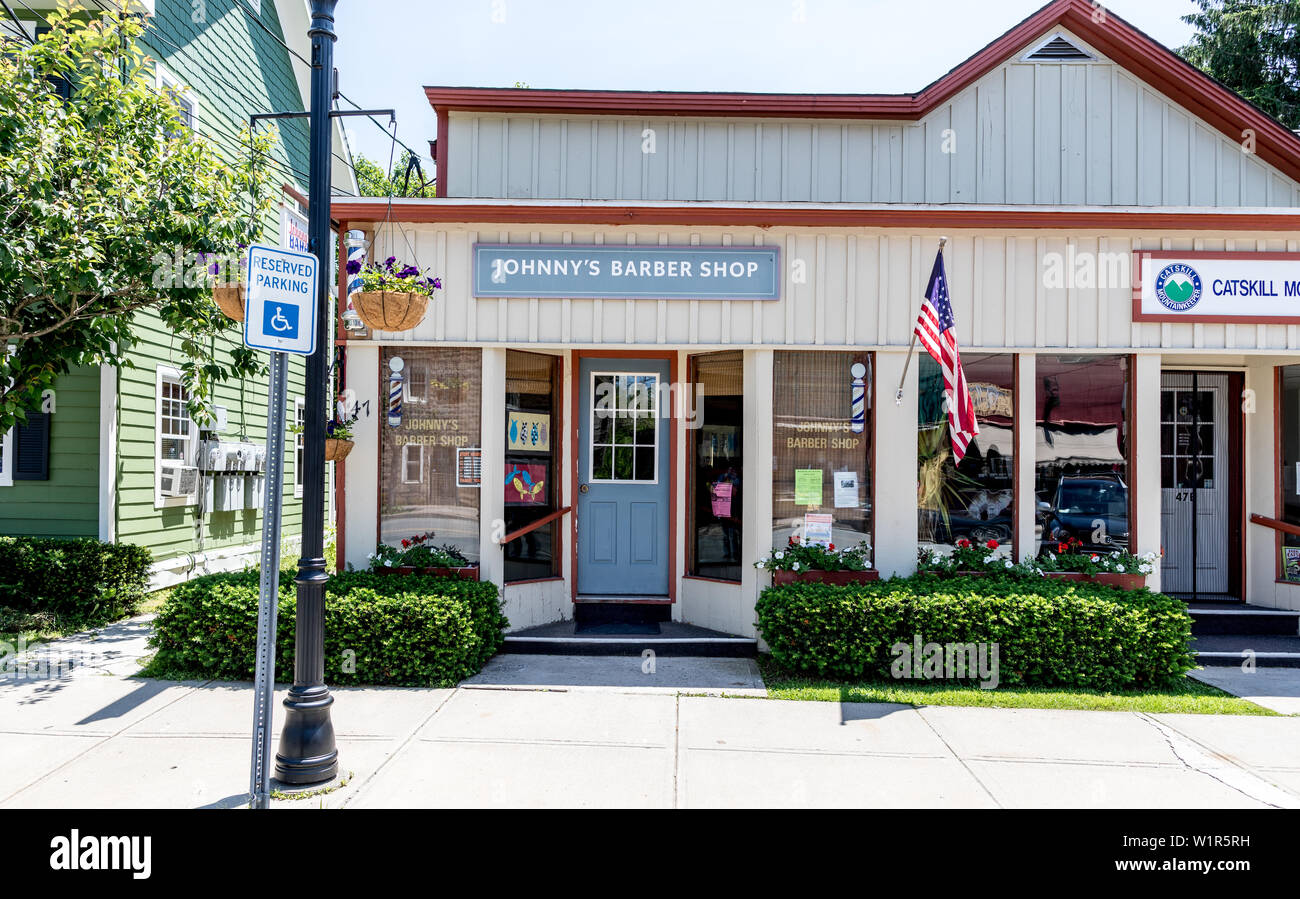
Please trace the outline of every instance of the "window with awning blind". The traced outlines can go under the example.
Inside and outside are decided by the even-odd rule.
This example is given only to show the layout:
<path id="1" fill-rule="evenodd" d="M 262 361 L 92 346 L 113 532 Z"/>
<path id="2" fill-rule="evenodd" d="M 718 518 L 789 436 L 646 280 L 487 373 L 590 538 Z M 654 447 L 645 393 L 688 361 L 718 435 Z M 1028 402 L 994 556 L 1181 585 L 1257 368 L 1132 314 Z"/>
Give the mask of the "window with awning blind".
<path id="1" fill-rule="evenodd" d="M 792 536 L 803 538 L 809 525 L 826 519 L 808 519 L 808 515 L 831 516 L 831 535 L 838 550 L 864 543 L 872 547 L 872 434 L 874 418 L 871 402 L 874 373 L 872 353 L 821 351 L 777 351 L 774 356 L 773 426 L 774 436 L 773 498 L 773 547 L 784 547 Z M 854 419 L 854 396 L 863 395 L 860 421 Z"/>

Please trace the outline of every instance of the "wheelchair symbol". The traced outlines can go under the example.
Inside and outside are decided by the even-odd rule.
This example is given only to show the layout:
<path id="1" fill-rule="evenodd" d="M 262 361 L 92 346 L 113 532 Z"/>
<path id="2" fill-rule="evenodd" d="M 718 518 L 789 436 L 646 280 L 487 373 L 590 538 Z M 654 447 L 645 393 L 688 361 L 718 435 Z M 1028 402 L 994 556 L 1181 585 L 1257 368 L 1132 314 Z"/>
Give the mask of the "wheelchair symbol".
<path id="1" fill-rule="evenodd" d="M 291 304 L 269 303 L 264 306 L 263 319 L 263 331 L 267 336 L 293 340 L 298 339 L 300 308 Z"/>

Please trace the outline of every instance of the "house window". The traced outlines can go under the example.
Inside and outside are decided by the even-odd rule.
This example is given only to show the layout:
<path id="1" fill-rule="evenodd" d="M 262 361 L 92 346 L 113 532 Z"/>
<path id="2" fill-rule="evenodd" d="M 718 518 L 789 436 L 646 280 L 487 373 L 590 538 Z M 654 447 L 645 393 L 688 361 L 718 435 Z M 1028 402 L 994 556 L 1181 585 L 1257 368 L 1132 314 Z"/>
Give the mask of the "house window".
<path id="1" fill-rule="evenodd" d="M 169 71 L 159 64 L 157 70 L 157 90 L 171 97 L 179 107 L 177 123 L 191 132 L 195 129 L 197 114 L 197 105 L 193 92 Z"/>
<path id="2" fill-rule="evenodd" d="M 1012 552 L 1014 479 L 1013 460 L 1015 437 L 1014 417 L 1015 359 L 1009 354 L 964 354 L 962 362 L 980 433 L 971 441 L 960 464 L 954 463 L 946 397 L 942 369 L 929 355 L 921 354 L 918 359 L 918 542 L 921 547 L 946 554 L 959 539 L 982 545 L 997 542 L 997 556 L 1009 556 Z"/>
<path id="3" fill-rule="evenodd" d="M 743 354 L 739 351 L 725 351 L 690 357 L 690 380 L 696 395 L 687 403 L 696 410 L 696 426 L 688 431 L 688 471 L 690 482 L 687 505 L 690 573 L 697 576 L 736 581 L 741 579 L 741 541 L 743 514 L 741 494 L 743 462 Z"/>
<path id="4" fill-rule="evenodd" d="M 195 501 L 197 492 L 196 478 L 179 470 L 194 467 L 197 453 L 197 425 L 190 419 L 187 409 L 189 396 L 178 371 L 164 366 L 159 366 L 156 373 L 155 416 L 155 506 L 188 505 Z M 182 485 L 194 487 L 183 494 L 177 494 Z"/>
<path id="5" fill-rule="evenodd" d="M 305 439 L 304 430 L 305 424 L 305 401 L 303 397 L 296 397 L 294 401 L 294 420 L 295 424 L 294 445 L 294 498 L 301 498 L 303 494 L 304 453 Z"/>
<path id="6" fill-rule="evenodd" d="M 424 448 L 420 445 L 408 444 L 402 446 L 402 484 L 420 484 L 423 480 Z"/>
<path id="7" fill-rule="evenodd" d="M 408 370 L 404 385 L 404 401 L 411 403 L 423 403 L 427 402 L 428 388 L 427 370 L 423 364 L 412 363 Z"/>
<path id="8" fill-rule="evenodd" d="M 790 539 L 823 535 L 829 519 L 832 540 L 838 549 L 862 546 L 872 558 L 872 506 L 873 356 L 869 353 L 821 351 L 776 351 L 774 358 L 773 546 L 784 547 Z"/>

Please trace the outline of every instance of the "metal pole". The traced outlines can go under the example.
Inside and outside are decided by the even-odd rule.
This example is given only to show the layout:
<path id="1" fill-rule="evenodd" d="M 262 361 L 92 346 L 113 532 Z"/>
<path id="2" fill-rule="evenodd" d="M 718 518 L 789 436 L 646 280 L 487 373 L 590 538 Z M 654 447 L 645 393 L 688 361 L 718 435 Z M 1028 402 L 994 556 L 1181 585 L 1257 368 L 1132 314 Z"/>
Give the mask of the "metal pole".
<path id="1" fill-rule="evenodd" d="M 896 404 L 901 406 L 904 396 L 904 384 L 913 354 L 917 339 L 916 329 L 914 324 L 911 340 L 907 357 L 906 356 L 905 364 L 896 393 L 895 400 Z M 941 237 L 939 241 L 938 251 L 941 255 L 945 246 L 947 241 L 947 237 Z"/>
<path id="2" fill-rule="evenodd" d="M 260 582 L 254 701 L 255 708 L 250 791 L 252 808 L 265 809 L 269 807 L 269 766 L 272 750 L 272 707 L 274 695 L 275 652 L 277 627 L 280 535 L 281 527 L 287 355 L 281 351 L 271 355 L 270 386 L 267 431 L 267 468 L 263 478 L 266 485 L 263 508 L 263 527 L 260 562 Z"/>
<path id="3" fill-rule="evenodd" d="M 329 574 L 325 571 L 324 540 L 325 427 L 329 416 L 327 383 L 330 340 L 330 260 L 333 248 L 330 236 L 331 133 L 330 109 L 333 96 L 334 11 L 338 0 L 311 0 L 310 36 L 312 44 L 308 251 L 316 255 L 320 264 L 317 291 L 316 350 L 306 361 L 303 498 L 302 503 L 302 554 L 298 567 L 294 683 L 285 701 L 286 715 L 276 759 L 276 779 L 289 784 L 312 784 L 332 779 L 338 771 L 338 755 L 330 708 L 334 700 L 324 682 L 324 589 Z"/>

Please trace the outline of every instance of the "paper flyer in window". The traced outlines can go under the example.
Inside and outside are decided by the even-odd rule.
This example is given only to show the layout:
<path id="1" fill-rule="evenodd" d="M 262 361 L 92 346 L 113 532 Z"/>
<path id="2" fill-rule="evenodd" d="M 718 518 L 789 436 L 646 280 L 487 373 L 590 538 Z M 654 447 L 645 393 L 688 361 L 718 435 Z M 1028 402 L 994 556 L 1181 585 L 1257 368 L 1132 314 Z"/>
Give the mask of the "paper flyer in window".
<path id="1" fill-rule="evenodd" d="M 834 497 L 834 508 L 857 508 L 859 504 L 859 481 L 857 471 L 840 471 L 833 473 Z"/>
<path id="2" fill-rule="evenodd" d="M 829 513 L 807 513 L 804 517 L 804 544 L 817 544 L 827 547 L 832 541 L 833 516 Z"/>

